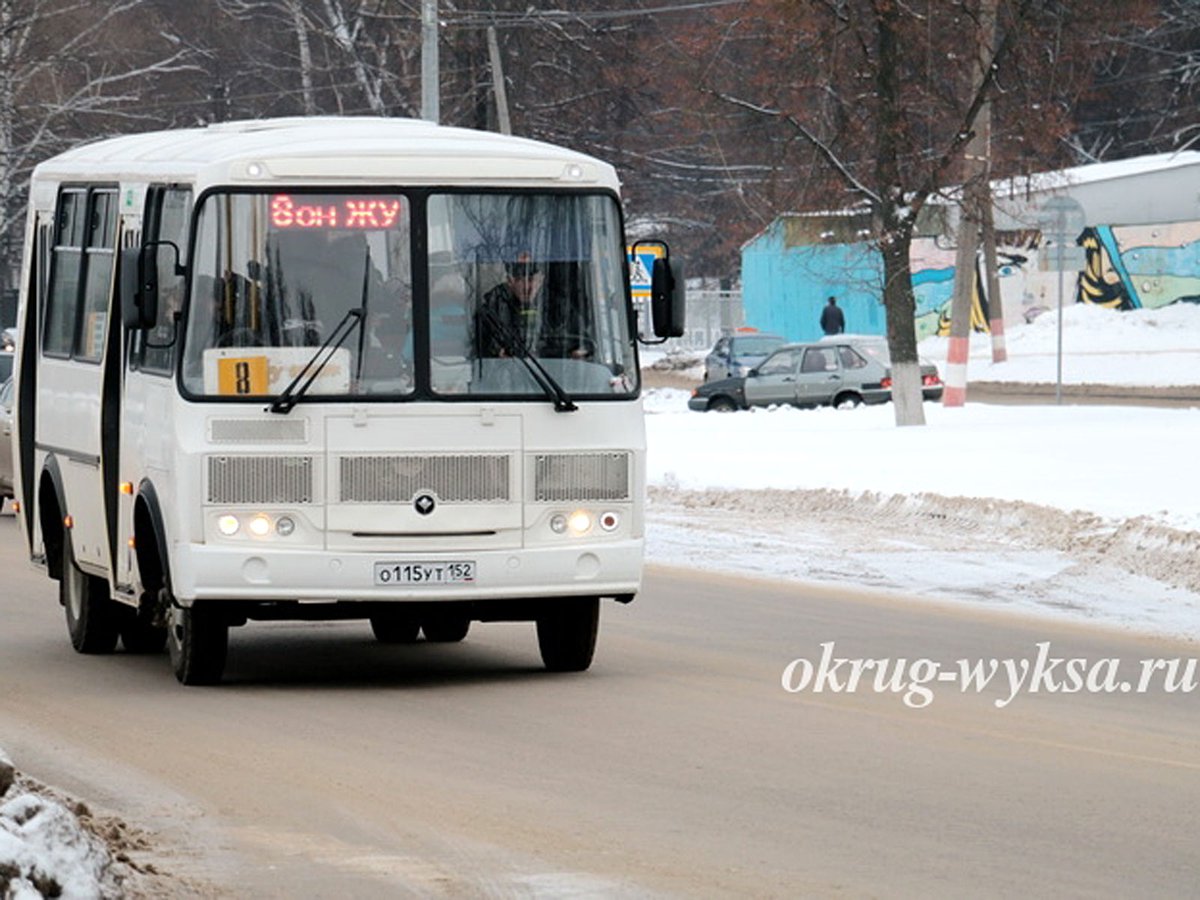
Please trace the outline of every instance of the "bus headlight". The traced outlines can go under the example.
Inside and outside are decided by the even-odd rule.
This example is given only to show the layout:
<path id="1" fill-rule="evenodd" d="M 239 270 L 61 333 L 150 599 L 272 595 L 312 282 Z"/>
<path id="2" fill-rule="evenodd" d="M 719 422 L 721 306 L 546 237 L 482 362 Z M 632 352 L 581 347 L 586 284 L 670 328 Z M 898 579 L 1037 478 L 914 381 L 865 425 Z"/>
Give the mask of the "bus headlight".
<path id="1" fill-rule="evenodd" d="M 271 527 L 271 522 L 268 516 L 264 514 L 258 514 L 251 519 L 248 526 L 250 532 L 256 536 L 263 537 L 270 533 Z"/>
<path id="2" fill-rule="evenodd" d="M 276 531 L 280 536 L 285 537 L 290 536 L 295 530 L 295 522 L 290 516 L 281 516 L 276 523 Z"/>
<path id="3" fill-rule="evenodd" d="M 223 515 L 218 519 L 217 524 L 218 529 L 224 536 L 232 536 L 236 534 L 241 526 L 236 516 L 230 515 Z"/>
<path id="4" fill-rule="evenodd" d="M 550 520 L 549 525 L 552 531 L 557 534 L 561 534 L 565 532 L 567 528 L 567 517 L 561 514 L 555 514 Z"/>
<path id="5" fill-rule="evenodd" d="M 592 521 L 591 514 L 585 510 L 577 510 L 570 515 L 567 521 L 568 526 L 572 534 L 581 535 L 589 531 L 592 525 Z"/>

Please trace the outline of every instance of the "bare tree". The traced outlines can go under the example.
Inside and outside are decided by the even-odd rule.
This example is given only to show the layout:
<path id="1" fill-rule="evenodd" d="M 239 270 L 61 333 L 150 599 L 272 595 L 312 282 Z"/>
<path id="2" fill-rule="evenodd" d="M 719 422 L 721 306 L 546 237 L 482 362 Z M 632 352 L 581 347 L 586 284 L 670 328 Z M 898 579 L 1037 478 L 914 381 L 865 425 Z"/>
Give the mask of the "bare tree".
<path id="1" fill-rule="evenodd" d="M 709 65 L 703 88 L 727 105 L 776 123 L 776 129 L 807 149 L 840 184 L 844 205 L 861 205 L 870 211 L 883 266 L 881 293 L 886 312 L 897 425 L 924 424 L 909 256 L 916 222 L 930 199 L 962 178 L 962 153 L 986 99 L 995 97 L 1002 165 L 1019 166 L 1035 158 L 1045 167 L 1044 149 L 1070 129 L 1069 102 L 1087 68 L 1078 47 L 1097 34 L 1092 0 L 1048 4 L 1027 0 L 998 0 L 995 38 L 981 22 L 979 0 L 805 0 L 791 3 L 751 0 L 742 8 L 725 16 L 723 41 L 736 61 L 755 49 L 766 63 L 740 73 L 733 65 Z M 983 78 L 972 78 L 981 48 Z M 752 33 L 749 45 L 739 38 Z"/>
<path id="2" fill-rule="evenodd" d="M 78 141 L 116 133 L 156 121 L 156 112 L 141 105 L 141 97 L 161 78 L 190 68 L 187 52 L 154 29 L 157 19 L 143 0 L 120 0 L 99 5 L 82 0 L 0 0 L 0 261 L 6 284 L 12 286 L 17 267 L 29 172 L 38 161 Z"/>

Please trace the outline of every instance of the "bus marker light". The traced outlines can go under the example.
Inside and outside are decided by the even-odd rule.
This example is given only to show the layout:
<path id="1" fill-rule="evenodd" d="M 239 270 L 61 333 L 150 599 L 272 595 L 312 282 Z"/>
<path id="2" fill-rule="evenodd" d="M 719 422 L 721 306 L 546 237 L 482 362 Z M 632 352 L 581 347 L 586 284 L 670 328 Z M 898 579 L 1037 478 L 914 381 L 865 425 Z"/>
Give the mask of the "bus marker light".
<path id="1" fill-rule="evenodd" d="M 63 520 L 64 527 L 69 529 L 73 527 L 73 517 L 69 515 L 66 515 Z"/>
<path id="2" fill-rule="evenodd" d="M 619 515 L 615 512 L 609 511 L 602 514 L 599 519 L 600 527 L 605 531 L 613 531 L 619 526 Z"/>
<path id="3" fill-rule="evenodd" d="M 120 493 L 124 495 L 133 495 L 133 486 L 132 482 L 126 482 L 121 482 L 119 488 Z"/>

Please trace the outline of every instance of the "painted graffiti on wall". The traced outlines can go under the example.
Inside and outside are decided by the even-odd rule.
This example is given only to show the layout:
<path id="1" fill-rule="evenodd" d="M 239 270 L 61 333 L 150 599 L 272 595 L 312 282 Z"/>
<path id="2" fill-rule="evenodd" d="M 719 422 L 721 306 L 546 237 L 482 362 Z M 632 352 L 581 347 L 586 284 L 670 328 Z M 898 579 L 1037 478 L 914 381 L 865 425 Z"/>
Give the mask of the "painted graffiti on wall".
<path id="1" fill-rule="evenodd" d="M 912 243 L 911 268 L 916 307 L 916 327 L 918 340 L 931 335 L 949 335 L 955 270 L 955 249 L 941 246 L 935 238 L 917 238 Z M 1002 296 L 1006 301 L 1005 312 L 1009 312 L 1008 296 L 1017 292 L 1032 255 L 1036 253 L 1039 236 L 1035 231 L 998 235 L 1005 243 L 997 247 L 998 271 Z M 977 263 L 970 307 L 970 328 L 977 332 L 989 332 L 989 309 L 981 265 Z"/>
<path id="2" fill-rule="evenodd" d="M 1037 229 L 1018 229 L 997 232 L 1000 299 L 1007 322 L 1029 321 L 1060 302 L 1084 302 L 1120 310 L 1161 307 L 1176 302 L 1200 302 L 1200 220 L 1144 226 L 1094 225 L 1085 229 L 1076 241 L 1083 249 L 1083 269 L 1058 272 L 1052 248 L 1047 250 Z M 878 335 L 886 331 L 882 302 L 882 264 L 876 245 L 857 239 L 858 231 L 828 236 L 822 231 L 785 238 L 775 225 L 743 250 L 744 305 L 746 322 L 797 341 L 819 338 L 818 318 L 828 296 L 835 295 L 846 313 L 848 330 Z M 949 332 L 956 252 L 947 237 L 914 237 L 910 259 L 918 339 Z M 971 328 L 983 332 L 988 331 L 989 303 L 977 265 L 971 308 Z M 846 242 L 814 243 L 845 236 Z"/>
<path id="3" fill-rule="evenodd" d="M 1157 308 L 1179 301 L 1200 302 L 1200 222 L 1185 222 L 1163 225 L 1133 226 L 1096 226 L 1085 229 L 1078 242 L 1086 252 L 1086 264 L 1078 279 L 1076 300 L 1115 309 Z"/>
<path id="4" fill-rule="evenodd" d="M 1087 227 L 1076 241 L 1085 251 L 1084 270 L 1068 275 L 1068 300 L 1120 310 L 1161 307 L 1177 302 L 1200 302 L 1200 221 L 1140 226 L 1101 225 Z M 1020 316 L 1028 319 L 1052 306 L 1059 276 L 1053 265 L 1040 265 L 1041 236 L 1036 230 L 998 234 L 998 251 L 1001 298 L 1007 320 Z M 954 249 L 941 246 L 931 237 L 913 241 L 912 268 L 914 289 L 917 299 L 917 339 L 935 334 L 948 335 L 954 275 Z M 971 329 L 984 332 L 988 331 L 988 299 L 977 267 L 971 310 Z"/>

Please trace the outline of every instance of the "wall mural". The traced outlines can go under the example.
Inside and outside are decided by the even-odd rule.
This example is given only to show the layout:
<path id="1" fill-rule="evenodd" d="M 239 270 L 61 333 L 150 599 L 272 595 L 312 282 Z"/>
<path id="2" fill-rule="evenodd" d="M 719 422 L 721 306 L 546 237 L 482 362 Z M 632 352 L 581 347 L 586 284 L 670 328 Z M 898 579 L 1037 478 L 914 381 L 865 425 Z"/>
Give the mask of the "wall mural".
<path id="1" fill-rule="evenodd" d="M 1177 302 L 1200 302 L 1200 221 L 1142 226 L 1088 226 L 1075 242 L 1085 250 L 1085 268 L 1072 278 L 1074 301 L 1117 310 L 1157 308 Z M 998 234 L 999 277 L 1006 318 L 1021 316 L 1028 319 L 1049 307 L 1057 281 L 1057 271 L 1038 265 L 1041 236 L 1036 230 Z M 954 276 L 954 249 L 941 246 L 935 238 L 920 238 L 913 241 L 912 268 L 918 340 L 931 335 L 948 335 Z M 974 331 L 988 332 L 988 308 L 981 267 L 977 267 L 971 307 L 971 326 Z"/>
<path id="2" fill-rule="evenodd" d="M 1086 229 L 1077 241 L 1086 251 L 1086 264 L 1078 280 L 1076 300 L 1115 309 L 1158 308 L 1176 302 L 1200 302 L 1200 221 L 1164 225 L 1136 226 L 1094 226 Z"/>

